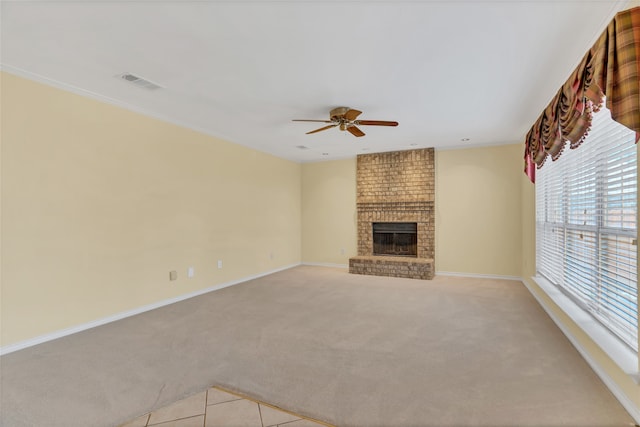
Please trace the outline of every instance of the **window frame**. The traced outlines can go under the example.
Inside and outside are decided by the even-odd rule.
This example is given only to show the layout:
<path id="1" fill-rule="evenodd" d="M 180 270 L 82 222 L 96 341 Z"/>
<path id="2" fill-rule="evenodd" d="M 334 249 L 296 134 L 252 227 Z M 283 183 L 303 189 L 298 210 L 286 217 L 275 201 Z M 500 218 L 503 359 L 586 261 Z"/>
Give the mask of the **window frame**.
<path id="1" fill-rule="evenodd" d="M 547 293 L 556 294 L 549 286 L 553 287 L 571 301 L 569 312 L 580 310 L 599 323 L 607 332 L 630 350 L 634 356 L 636 367 L 632 370 L 637 372 L 638 346 L 638 332 L 637 245 L 635 245 L 635 266 L 631 278 L 635 277 L 635 298 L 617 299 L 618 295 L 629 294 L 627 290 L 611 282 L 615 280 L 602 274 L 604 265 L 611 266 L 609 259 L 603 258 L 602 242 L 610 235 L 617 241 L 622 237 L 636 243 L 638 214 L 637 197 L 637 148 L 633 146 L 633 163 L 629 166 L 627 154 L 612 166 L 604 156 L 587 159 L 593 182 L 585 181 L 585 187 L 591 189 L 575 197 L 569 190 L 581 187 L 583 170 L 577 175 L 568 175 L 563 171 L 554 171 L 555 177 L 551 177 L 548 184 L 544 179 L 545 168 L 562 167 L 553 163 L 545 166 L 538 174 L 535 202 L 536 254 L 536 275 L 534 279 Z M 621 209 L 620 220 L 621 227 L 610 227 L 605 217 L 609 211 L 609 179 L 612 171 L 620 173 L 620 183 L 633 182 L 635 194 L 633 224 L 636 228 L 625 227 L 624 184 L 620 188 Z M 585 264 L 580 262 L 577 256 L 580 252 L 589 250 L 591 245 L 594 263 Z M 627 300 L 631 301 L 631 321 L 626 321 L 627 313 L 618 307 L 624 307 Z M 574 245 L 588 234 L 593 235 L 593 244 Z M 546 190 L 545 186 L 557 190 L 555 194 L 544 194 L 544 200 L 539 200 L 539 193 Z M 565 278 L 586 273 L 588 277 L 568 283 Z M 604 152 L 618 152 L 614 142 L 605 147 Z M 590 156 L 597 156 L 596 146 L 586 148 Z M 605 118 L 597 118 L 600 123 L 604 122 L 607 112 L 604 108 L 599 114 L 605 114 Z M 614 123 L 610 117 L 602 126 Z M 560 233 L 556 239 L 549 233 Z M 584 160 L 569 158 L 575 163 Z M 565 152 L 562 157 L 573 155 Z M 578 212 L 584 207 L 584 215 Z M 634 179 L 629 178 L 630 173 L 634 174 Z M 576 318 L 583 317 L 577 312 Z M 622 248 L 617 253 L 625 253 Z M 588 138 L 584 144 L 590 143 Z M 562 259 L 556 259 L 560 254 Z M 602 311 L 603 307 L 609 311 Z"/>

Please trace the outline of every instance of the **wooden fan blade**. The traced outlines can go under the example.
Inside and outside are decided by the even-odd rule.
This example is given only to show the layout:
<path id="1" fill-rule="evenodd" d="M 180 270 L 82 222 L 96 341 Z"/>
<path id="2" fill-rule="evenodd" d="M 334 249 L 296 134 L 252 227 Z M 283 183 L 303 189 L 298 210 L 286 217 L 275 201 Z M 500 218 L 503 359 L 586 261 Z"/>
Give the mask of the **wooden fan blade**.
<path id="1" fill-rule="evenodd" d="M 334 123 L 330 120 L 323 120 L 305 119 L 294 119 L 291 121 L 309 122 L 313 122 L 330 123 Z"/>
<path id="2" fill-rule="evenodd" d="M 357 137 L 361 137 L 365 135 L 365 133 L 355 126 L 348 126 L 347 129 L 350 133 Z"/>
<path id="3" fill-rule="evenodd" d="M 311 134 L 325 130 L 337 126 L 337 124 L 333 124 L 331 125 L 325 126 L 321 128 L 305 133 L 307 134 Z"/>
<path id="4" fill-rule="evenodd" d="M 350 109 L 344 114 L 344 118 L 347 120 L 351 121 L 356 119 L 362 112 L 358 110 L 352 109 Z"/>
<path id="5" fill-rule="evenodd" d="M 387 126 L 398 126 L 398 122 L 392 121 L 387 121 L 367 120 L 359 120 L 354 122 L 355 124 L 360 125 L 368 125 Z"/>

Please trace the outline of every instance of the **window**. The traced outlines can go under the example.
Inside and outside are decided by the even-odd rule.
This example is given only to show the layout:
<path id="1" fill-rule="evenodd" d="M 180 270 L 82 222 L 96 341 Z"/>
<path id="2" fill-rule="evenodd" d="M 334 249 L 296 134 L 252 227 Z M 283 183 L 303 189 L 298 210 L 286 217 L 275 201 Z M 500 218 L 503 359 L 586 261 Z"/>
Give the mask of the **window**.
<path id="1" fill-rule="evenodd" d="M 573 150 L 567 149 L 555 163 L 550 161 L 536 173 L 536 265 L 538 273 L 555 285 L 635 351 L 638 348 L 637 249 L 637 155 L 634 132 L 613 121 L 608 110 L 604 108 L 593 116 L 592 129 L 580 148 Z"/>

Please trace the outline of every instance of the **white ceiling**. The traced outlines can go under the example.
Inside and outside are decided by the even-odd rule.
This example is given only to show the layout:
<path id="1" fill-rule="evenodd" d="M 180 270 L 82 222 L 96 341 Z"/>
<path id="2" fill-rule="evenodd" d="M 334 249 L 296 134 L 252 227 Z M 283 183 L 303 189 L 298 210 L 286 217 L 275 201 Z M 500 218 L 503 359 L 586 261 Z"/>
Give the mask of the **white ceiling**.
<path id="1" fill-rule="evenodd" d="M 626 1 L 529 0 L 405 1 L 267 1 L 5 1 L 1 1 L 1 69 L 101 99 L 284 158 L 300 162 L 352 157 L 359 153 L 427 147 L 441 148 L 521 142 L 528 129 L 617 11 L 625 7 Z M 292 119 L 326 119 L 331 108 L 344 105 L 364 111 L 359 119 L 399 121 L 399 127 L 361 126 L 366 136 L 357 138 L 336 128 L 308 136 L 304 133 L 323 124 L 291 122 Z M 126 72 L 134 73 L 164 87 L 152 92 L 113 77 Z"/>

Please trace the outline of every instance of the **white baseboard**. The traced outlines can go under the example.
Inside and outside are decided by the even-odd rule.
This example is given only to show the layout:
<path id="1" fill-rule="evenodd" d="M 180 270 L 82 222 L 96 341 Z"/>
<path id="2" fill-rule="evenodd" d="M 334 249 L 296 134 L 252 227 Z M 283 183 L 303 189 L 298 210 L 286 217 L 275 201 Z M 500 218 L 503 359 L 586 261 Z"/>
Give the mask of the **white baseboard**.
<path id="1" fill-rule="evenodd" d="M 496 279 L 501 280 L 509 280 L 522 281 L 522 278 L 518 276 L 496 275 L 483 274 L 471 273 L 451 272 L 443 271 L 436 271 L 435 274 L 437 277 L 438 275 L 445 276 L 466 277 L 475 278 Z"/>
<path id="2" fill-rule="evenodd" d="M 640 424 L 640 409 L 598 363 L 582 345 L 579 341 L 563 323 L 558 318 L 553 311 L 538 294 L 534 291 L 526 280 L 522 280 L 522 282 L 536 300 L 576 349 L 617 399 L 632 417 L 637 424 Z"/>
<path id="3" fill-rule="evenodd" d="M 335 268 L 349 268 L 349 264 L 325 263 L 306 262 L 302 262 L 301 265 L 314 266 L 328 267 Z"/>
<path id="4" fill-rule="evenodd" d="M 0 347 L 0 356 L 24 349 L 39 344 L 103 325 L 165 306 L 191 298 L 261 277 L 301 265 L 297 263 L 262 273 L 227 282 L 196 291 L 143 306 L 134 309 L 119 313 L 89 322 L 60 330 L 16 343 Z"/>

